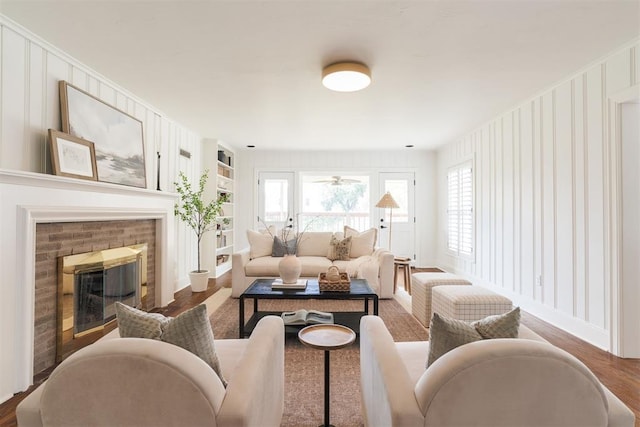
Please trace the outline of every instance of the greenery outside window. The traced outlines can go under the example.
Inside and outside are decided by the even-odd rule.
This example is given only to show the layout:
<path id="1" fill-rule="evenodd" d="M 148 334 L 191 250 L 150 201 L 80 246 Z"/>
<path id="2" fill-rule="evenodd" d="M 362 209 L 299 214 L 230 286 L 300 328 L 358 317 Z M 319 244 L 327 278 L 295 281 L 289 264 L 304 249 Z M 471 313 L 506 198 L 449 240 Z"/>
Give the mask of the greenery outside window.
<path id="1" fill-rule="evenodd" d="M 299 219 L 301 228 L 306 228 L 310 231 L 342 231 L 345 225 L 360 230 L 365 230 L 371 227 L 370 204 L 370 193 L 369 176 L 358 175 L 338 176 L 331 176 L 316 174 L 302 174 L 301 210 Z"/>

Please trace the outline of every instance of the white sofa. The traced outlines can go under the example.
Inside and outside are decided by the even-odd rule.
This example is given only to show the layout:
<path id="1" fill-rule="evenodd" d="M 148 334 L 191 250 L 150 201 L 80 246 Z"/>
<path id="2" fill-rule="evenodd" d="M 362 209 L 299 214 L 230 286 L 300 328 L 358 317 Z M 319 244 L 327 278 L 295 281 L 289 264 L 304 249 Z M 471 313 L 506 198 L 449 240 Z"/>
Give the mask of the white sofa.
<path id="1" fill-rule="evenodd" d="M 372 247 L 370 253 L 348 260 L 331 260 L 327 257 L 332 235 L 341 240 L 345 234 L 338 232 L 305 232 L 299 243 L 297 254 L 302 263 L 302 278 L 317 278 L 320 273 L 326 272 L 331 265 L 336 265 L 341 272 L 348 272 L 350 276 L 365 279 L 380 298 L 393 298 L 394 258 L 392 253 L 384 249 Z M 267 242 L 266 250 L 256 250 L 255 246 L 233 253 L 232 258 L 232 297 L 239 297 L 250 285 L 253 281 L 259 278 L 274 278 L 279 276 L 278 265 L 283 257 L 273 257 L 268 243 L 269 235 L 264 235 Z"/>
<path id="2" fill-rule="evenodd" d="M 214 340 L 223 375 L 228 382 L 226 390 L 214 370 L 197 356 L 177 346 L 156 340 L 137 338 L 120 338 L 117 329 L 95 343 L 76 352 L 56 367 L 49 378 L 18 405 L 16 413 L 19 426 L 66 426 L 70 425 L 115 426 L 280 426 L 284 406 L 284 326 L 280 317 L 271 316 L 261 319 L 250 338 Z"/>
<path id="3" fill-rule="evenodd" d="M 589 426 L 634 427 L 634 414 L 619 399 L 603 386 L 585 365 L 568 353 L 550 344 L 524 326 L 520 325 L 519 338 L 483 340 L 461 346 L 443 355 L 425 370 L 430 342 L 395 342 L 381 319 L 375 316 L 364 316 L 361 320 L 360 335 L 361 378 L 364 425 L 387 426 L 536 426 Z"/>

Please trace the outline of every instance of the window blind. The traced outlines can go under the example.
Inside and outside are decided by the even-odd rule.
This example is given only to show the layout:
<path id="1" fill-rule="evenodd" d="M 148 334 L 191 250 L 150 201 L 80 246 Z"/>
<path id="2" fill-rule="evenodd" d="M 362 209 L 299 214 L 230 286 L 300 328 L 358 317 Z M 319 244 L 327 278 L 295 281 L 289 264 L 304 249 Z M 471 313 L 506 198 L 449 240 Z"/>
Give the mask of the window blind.
<path id="1" fill-rule="evenodd" d="M 473 217 L 473 178 L 471 161 L 449 169 L 447 176 L 448 193 L 447 216 L 448 250 L 456 255 L 465 257 L 472 256 L 473 252 L 473 226 L 474 222 Z"/>

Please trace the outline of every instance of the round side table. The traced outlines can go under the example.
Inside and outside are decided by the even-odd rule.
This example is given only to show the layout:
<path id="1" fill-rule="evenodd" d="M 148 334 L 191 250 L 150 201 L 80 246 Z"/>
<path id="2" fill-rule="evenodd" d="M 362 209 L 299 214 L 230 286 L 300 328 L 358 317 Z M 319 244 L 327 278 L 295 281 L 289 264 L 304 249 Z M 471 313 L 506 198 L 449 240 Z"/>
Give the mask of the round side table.
<path id="1" fill-rule="evenodd" d="M 318 324 L 305 327 L 299 331 L 298 336 L 300 341 L 304 344 L 314 349 L 324 350 L 324 363 L 325 367 L 324 390 L 324 424 L 320 427 L 332 427 L 329 421 L 330 415 L 330 350 L 336 350 L 347 346 L 353 343 L 356 338 L 355 332 L 349 328 L 341 325 L 333 324 Z"/>

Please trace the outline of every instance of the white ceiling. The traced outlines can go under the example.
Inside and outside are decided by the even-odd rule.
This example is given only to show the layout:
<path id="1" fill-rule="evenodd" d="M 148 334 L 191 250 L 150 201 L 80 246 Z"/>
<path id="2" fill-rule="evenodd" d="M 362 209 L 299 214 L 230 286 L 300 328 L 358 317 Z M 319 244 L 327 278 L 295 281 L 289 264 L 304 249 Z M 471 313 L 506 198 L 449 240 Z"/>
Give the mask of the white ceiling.
<path id="1" fill-rule="evenodd" d="M 309 1 L 64 1 L 0 0 L 0 12 L 130 91 L 177 122 L 206 138 L 217 138 L 238 148 L 252 143 L 259 149 L 393 149 L 413 143 L 417 149 L 429 149 L 450 142 L 640 35 L 640 0 L 583 1 L 579 0 L 536 1 L 530 0 L 472 1 Z M 320 85 L 322 67 L 340 59 L 365 62 L 372 71 L 372 85 L 359 93 L 333 93 Z"/>

